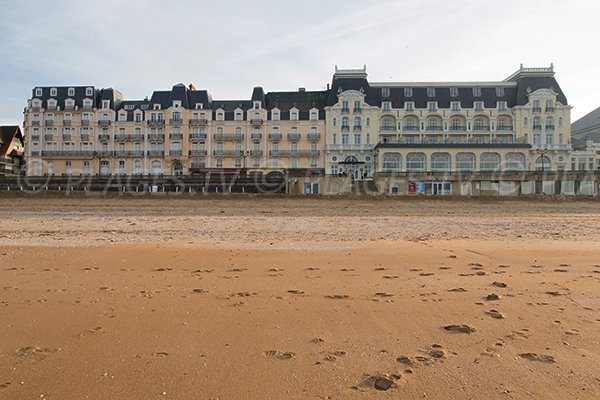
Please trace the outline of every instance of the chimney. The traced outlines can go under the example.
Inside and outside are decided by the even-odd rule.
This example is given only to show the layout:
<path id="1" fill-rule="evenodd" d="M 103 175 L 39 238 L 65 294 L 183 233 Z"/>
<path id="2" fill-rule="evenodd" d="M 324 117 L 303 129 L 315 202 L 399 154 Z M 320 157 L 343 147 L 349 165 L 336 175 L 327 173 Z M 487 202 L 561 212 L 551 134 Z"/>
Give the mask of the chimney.
<path id="1" fill-rule="evenodd" d="M 302 87 L 301 86 L 298 90 L 300 91 L 298 92 L 306 92 L 306 88 Z"/>

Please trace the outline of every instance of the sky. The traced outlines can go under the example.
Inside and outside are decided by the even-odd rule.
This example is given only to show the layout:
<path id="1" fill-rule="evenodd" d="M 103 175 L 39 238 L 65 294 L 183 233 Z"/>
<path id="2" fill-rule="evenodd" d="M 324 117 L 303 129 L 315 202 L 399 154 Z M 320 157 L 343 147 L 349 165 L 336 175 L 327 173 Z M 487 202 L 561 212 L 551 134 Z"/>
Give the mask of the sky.
<path id="1" fill-rule="evenodd" d="M 128 99 L 142 99 L 154 90 L 168 90 L 176 83 L 193 84 L 198 88 L 208 89 L 215 99 L 249 99 L 253 86 L 262 86 L 267 91 L 297 90 L 300 86 L 312 90 L 324 89 L 331 80 L 336 64 L 341 68 L 359 68 L 366 64 L 370 81 L 500 81 L 516 71 L 521 63 L 528 67 L 547 67 L 553 62 L 557 80 L 572 107 L 572 122 L 598 107 L 600 102 L 594 95 L 599 86 L 600 58 L 596 43 L 600 37 L 600 1 L 467 0 L 389 1 L 340 0 L 264 1 L 141 0 L 65 1 L 0 0 L 3 22 L 0 26 L 0 124 L 20 124 L 23 110 L 35 86 L 64 86 L 87 85 L 117 88 Z"/>

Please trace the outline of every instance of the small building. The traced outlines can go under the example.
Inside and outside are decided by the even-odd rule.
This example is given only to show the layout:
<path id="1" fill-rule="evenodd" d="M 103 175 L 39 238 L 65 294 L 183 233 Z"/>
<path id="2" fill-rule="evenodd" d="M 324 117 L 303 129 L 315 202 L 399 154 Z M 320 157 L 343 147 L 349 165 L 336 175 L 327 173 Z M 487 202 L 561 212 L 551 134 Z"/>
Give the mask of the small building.
<path id="1" fill-rule="evenodd" d="M 579 171 L 594 170 L 600 170 L 600 107 L 571 124 L 573 150 L 571 156 L 571 169 Z"/>
<path id="2" fill-rule="evenodd" d="M 8 125 L 4 126 L 0 126 L 0 176 L 13 175 L 18 175 L 23 164 L 24 148 L 24 139 L 20 127 L 16 125 Z"/>

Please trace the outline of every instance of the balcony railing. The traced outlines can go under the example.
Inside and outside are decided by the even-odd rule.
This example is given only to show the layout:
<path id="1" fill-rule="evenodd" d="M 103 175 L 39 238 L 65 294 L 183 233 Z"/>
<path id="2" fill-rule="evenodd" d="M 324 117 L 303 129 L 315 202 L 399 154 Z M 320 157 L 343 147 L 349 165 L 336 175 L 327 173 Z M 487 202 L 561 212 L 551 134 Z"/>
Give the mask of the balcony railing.
<path id="1" fill-rule="evenodd" d="M 54 120 L 48 119 L 47 118 L 44 122 L 44 125 L 47 126 L 53 126 L 54 124 Z"/>
<path id="2" fill-rule="evenodd" d="M 103 119 L 98 121 L 98 125 L 104 127 L 110 126 L 111 122 L 110 120 Z"/>
<path id="3" fill-rule="evenodd" d="M 48 142 L 49 141 L 53 141 L 54 139 L 54 135 L 52 134 L 44 134 L 44 141 Z"/>
<path id="4" fill-rule="evenodd" d="M 419 131 L 419 128 L 416 126 L 404 126 L 403 129 L 403 131 Z"/>
<path id="5" fill-rule="evenodd" d="M 353 131 L 362 131 L 362 126 L 360 125 L 354 125 L 353 127 Z"/>
<path id="6" fill-rule="evenodd" d="M 85 142 L 90 141 L 90 136 L 89 134 L 85 134 L 83 133 L 79 136 L 81 137 L 81 141 Z"/>
<path id="7" fill-rule="evenodd" d="M 291 141 L 296 141 L 300 140 L 301 136 L 300 133 L 288 133 L 288 140 Z"/>
<path id="8" fill-rule="evenodd" d="M 541 107 L 533 107 L 532 110 L 532 112 L 541 112 L 542 108 L 541 110 Z"/>
<path id="9" fill-rule="evenodd" d="M 215 134 L 214 135 L 215 140 L 220 141 L 235 141 L 240 142 L 238 141 L 243 141 L 243 134 L 217 134 L 219 133 Z"/>
<path id="10" fill-rule="evenodd" d="M 262 150 L 250 150 L 250 156 L 256 157 L 257 156 L 262 156 Z"/>
<path id="11" fill-rule="evenodd" d="M 164 126 L 165 122 L 164 120 L 148 120 L 147 123 L 147 125 L 152 126 Z"/>
<path id="12" fill-rule="evenodd" d="M 38 134 L 34 135 L 33 133 L 31 136 L 31 140 L 34 141 L 39 141 L 40 139 L 40 135 Z"/>
<path id="13" fill-rule="evenodd" d="M 343 113 L 349 113 L 349 108 L 342 108 L 341 111 Z"/>
<path id="14" fill-rule="evenodd" d="M 173 140 L 181 140 L 183 136 L 181 133 L 170 133 L 169 136 L 170 139 Z"/>
<path id="15" fill-rule="evenodd" d="M 91 122 L 91 120 L 89 119 L 82 119 L 81 121 L 81 125 L 84 126 L 89 126 Z"/>
<path id="16" fill-rule="evenodd" d="M 190 139 L 197 139 L 206 140 L 207 137 L 206 133 L 191 133 L 190 135 Z"/>
<path id="17" fill-rule="evenodd" d="M 207 119 L 203 119 L 194 118 L 190 119 L 189 124 L 191 126 L 205 126 L 207 123 Z"/>
<path id="18" fill-rule="evenodd" d="M 144 155 L 144 151 L 140 150 L 136 150 L 132 151 L 128 150 L 118 150 L 114 152 L 115 157 L 143 157 Z"/>
<path id="19" fill-rule="evenodd" d="M 93 151 L 78 151 L 61 150 L 57 151 L 42 151 L 41 153 L 42 157 L 65 157 L 69 158 L 84 157 L 93 157 Z"/>
<path id="20" fill-rule="evenodd" d="M 511 126 L 498 126 L 497 129 L 497 131 L 512 131 L 513 129 L 513 127 Z"/>
<path id="21" fill-rule="evenodd" d="M 214 149 L 213 154 L 218 157 L 228 156 L 232 157 L 233 156 L 241 157 L 244 154 L 242 150 L 215 150 Z"/>
<path id="22" fill-rule="evenodd" d="M 75 108 L 75 106 L 73 105 L 65 105 L 64 108 L 65 111 L 73 111 Z"/>
<path id="23" fill-rule="evenodd" d="M 545 112 L 554 112 L 555 110 L 555 108 L 553 107 L 546 107 L 545 110 Z"/>
<path id="24" fill-rule="evenodd" d="M 320 140 L 321 136 L 321 134 L 316 132 L 311 132 L 309 133 L 308 134 L 308 140 L 311 141 L 311 142 Z"/>
<path id="25" fill-rule="evenodd" d="M 62 136 L 62 140 L 65 141 L 71 141 L 72 136 L 70 135 L 72 134 L 63 134 Z"/>
<path id="26" fill-rule="evenodd" d="M 329 144 L 331 145 L 326 145 L 325 151 L 342 151 L 346 150 L 361 151 L 369 151 L 373 149 L 374 145 L 368 144 Z"/>
<path id="27" fill-rule="evenodd" d="M 40 120 L 32 120 L 31 123 L 32 126 L 39 126 L 40 124 Z"/>
<path id="28" fill-rule="evenodd" d="M 350 126 L 348 125 L 342 125 L 341 127 L 341 131 L 350 131 Z"/>
<path id="29" fill-rule="evenodd" d="M 442 131 L 444 127 L 436 125 L 432 125 L 430 126 L 426 126 L 426 130 L 429 131 Z"/>
<path id="30" fill-rule="evenodd" d="M 251 138 L 253 141 L 257 141 L 261 140 L 262 136 L 262 134 L 260 133 L 253 133 L 251 134 Z"/>
<path id="31" fill-rule="evenodd" d="M 542 130 L 542 126 L 540 125 L 533 125 L 533 130 L 536 131 Z"/>
<path id="32" fill-rule="evenodd" d="M 110 135 L 108 134 L 100 134 L 98 137 L 100 141 L 106 141 L 110 140 Z"/>
<path id="33" fill-rule="evenodd" d="M 170 150 L 169 153 L 170 156 L 173 157 L 181 157 L 182 155 L 182 150 Z"/>
<path id="34" fill-rule="evenodd" d="M 473 129 L 473 131 L 489 131 L 490 127 L 488 126 L 474 126 Z"/>
<path id="35" fill-rule="evenodd" d="M 127 139 L 127 135 L 125 134 L 117 134 L 119 135 L 115 135 L 115 141 L 120 142 L 125 142 Z"/>
<path id="36" fill-rule="evenodd" d="M 318 150 L 289 150 L 285 149 L 285 150 L 280 149 L 278 150 L 270 150 L 269 155 L 273 157 L 305 157 L 318 156 L 321 152 Z"/>
<path id="37" fill-rule="evenodd" d="M 126 138 L 127 141 L 132 141 L 139 142 L 144 140 L 144 135 L 142 134 L 128 134 Z"/>
<path id="38" fill-rule="evenodd" d="M 207 151 L 205 150 L 190 150 L 189 152 L 189 156 L 192 157 L 203 157 L 207 155 Z"/>
<path id="39" fill-rule="evenodd" d="M 63 125 L 66 126 L 71 126 L 72 122 L 72 120 L 70 119 L 63 119 Z"/>
<path id="40" fill-rule="evenodd" d="M 252 118 L 251 121 L 251 125 L 258 126 L 262 125 L 263 121 L 262 119 L 258 118 Z"/>
<path id="41" fill-rule="evenodd" d="M 555 126 L 553 125 L 546 125 L 545 128 L 546 131 L 553 131 L 555 130 Z"/>
<path id="42" fill-rule="evenodd" d="M 169 122 L 171 126 L 181 126 L 182 124 L 182 120 L 179 118 L 174 118 L 176 119 L 171 118 Z"/>
<path id="43" fill-rule="evenodd" d="M 270 133 L 269 136 L 269 140 L 274 141 L 278 141 L 282 139 L 282 134 L 280 133 Z"/>
<path id="44" fill-rule="evenodd" d="M 361 108 L 354 108 L 353 111 L 353 113 L 361 113 Z"/>
<path id="45" fill-rule="evenodd" d="M 395 132 L 396 130 L 395 126 L 382 125 L 379 127 L 379 131 L 386 132 Z"/>
<path id="46" fill-rule="evenodd" d="M 453 125 L 451 126 L 450 127 L 450 131 L 464 131 L 466 130 L 466 126 L 462 125 Z"/>
<path id="47" fill-rule="evenodd" d="M 153 157 L 163 157 L 164 155 L 164 150 L 150 150 L 147 152 L 148 156 Z"/>
<path id="48" fill-rule="evenodd" d="M 148 134 L 148 140 L 153 141 L 164 141 L 165 137 L 165 135 L 163 134 Z"/>

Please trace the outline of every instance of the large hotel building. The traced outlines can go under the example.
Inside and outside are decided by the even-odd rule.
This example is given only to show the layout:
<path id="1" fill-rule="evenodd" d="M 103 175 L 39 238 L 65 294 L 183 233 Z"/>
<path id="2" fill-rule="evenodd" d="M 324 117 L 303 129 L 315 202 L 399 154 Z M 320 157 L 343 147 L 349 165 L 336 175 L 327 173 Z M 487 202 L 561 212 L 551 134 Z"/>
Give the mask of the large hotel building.
<path id="1" fill-rule="evenodd" d="M 267 92 L 256 86 L 249 98 L 241 100 L 217 100 L 206 90 L 180 84 L 167 91 L 156 91 L 144 100 L 127 100 L 115 89 L 90 86 L 35 87 L 24 113 L 24 128 L 29 176 L 58 175 L 188 175 L 231 169 L 250 171 L 301 171 L 327 178 L 340 177 L 387 182 L 382 190 L 408 191 L 408 182 L 391 183 L 398 177 L 414 174 L 545 171 L 568 171 L 575 168 L 571 160 L 570 106 L 555 78 L 553 68 L 521 68 L 504 80 L 476 82 L 368 82 L 366 69 L 335 69 L 331 85 L 320 91 Z M 428 187 L 427 192 L 457 191 L 443 182 Z"/>

